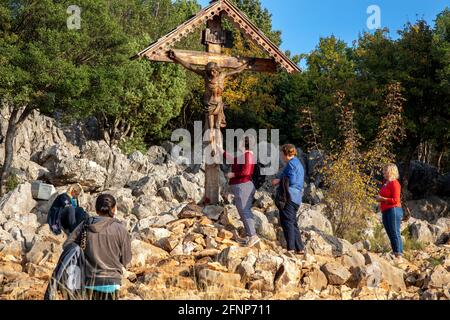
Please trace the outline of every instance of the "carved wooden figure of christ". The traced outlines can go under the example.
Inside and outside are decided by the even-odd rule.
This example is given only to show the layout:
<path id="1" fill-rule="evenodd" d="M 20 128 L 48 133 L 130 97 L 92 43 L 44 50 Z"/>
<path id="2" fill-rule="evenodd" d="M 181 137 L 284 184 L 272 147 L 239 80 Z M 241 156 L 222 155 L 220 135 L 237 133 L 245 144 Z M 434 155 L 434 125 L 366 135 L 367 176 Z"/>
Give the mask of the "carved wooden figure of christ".
<path id="1" fill-rule="evenodd" d="M 169 58 L 180 64 L 187 69 L 203 77 L 205 82 L 205 90 L 203 102 L 204 106 L 204 111 L 206 115 L 209 132 L 210 136 L 209 141 L 212 147 L 212 157 L 215 157 L 216 147 L 216 139 L 215 134 L 216 130 L 220 130 L 226 127 L 226 118 L 224 112 L 224 105 L 222 97 L 224 89 L 225 79 L 229 77 L 240 73 L 247 69 L 249 66 L 253 65 L 255 60 L 251 59 L 244 63 L 239 67 L 229 71 L 222 70 L 216 62 L 208 62 L 204 70 L 189 63 L 178 57 L 174 51 L 170 50 L 168 54 Z"/>

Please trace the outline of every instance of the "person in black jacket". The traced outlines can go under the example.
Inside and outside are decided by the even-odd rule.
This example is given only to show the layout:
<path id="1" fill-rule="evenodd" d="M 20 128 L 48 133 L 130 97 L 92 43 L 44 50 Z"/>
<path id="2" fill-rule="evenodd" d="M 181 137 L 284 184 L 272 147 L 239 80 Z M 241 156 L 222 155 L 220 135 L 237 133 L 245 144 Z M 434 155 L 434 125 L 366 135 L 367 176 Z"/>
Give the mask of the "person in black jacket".
<path id="1" fill-rule="evenodd" d="M 79 206 L 79 198 L 81 195 L 83 190 L 80 184 L 75 184 L 70 186 L 66 193 L 64 193 L 58 196 L 53 203 L 48 213 L 47 220 L 51 230 L 55 234 L 60 234 L 62 230 L 67 234 L 72 233 L 75 228 L 83 221 L 87 218 L 87 213 Z"/>

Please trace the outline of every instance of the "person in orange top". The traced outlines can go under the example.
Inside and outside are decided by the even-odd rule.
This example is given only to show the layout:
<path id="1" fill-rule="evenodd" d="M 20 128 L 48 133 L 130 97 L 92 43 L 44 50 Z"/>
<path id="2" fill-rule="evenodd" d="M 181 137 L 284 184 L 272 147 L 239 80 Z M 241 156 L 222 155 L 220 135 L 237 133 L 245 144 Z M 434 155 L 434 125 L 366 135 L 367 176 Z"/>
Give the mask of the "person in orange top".
<path id="1" fill-rule="evenodd" d="M 403 211 L 401 203 L 401 185 L 398 180 L 399 178 L 399 172 L 397 166 L 394 164 L 388 164 L 383 171 L 384 177 L 383 185 L 377 198 L 377 200 L 380 204 L 380 208 L 382 213 L 382 221 L 390 241 L 395 257 L 399 260 L 401 260 L 403 255 L 403 242 L 401 236 L 401 224 L 403 217 Z"/>

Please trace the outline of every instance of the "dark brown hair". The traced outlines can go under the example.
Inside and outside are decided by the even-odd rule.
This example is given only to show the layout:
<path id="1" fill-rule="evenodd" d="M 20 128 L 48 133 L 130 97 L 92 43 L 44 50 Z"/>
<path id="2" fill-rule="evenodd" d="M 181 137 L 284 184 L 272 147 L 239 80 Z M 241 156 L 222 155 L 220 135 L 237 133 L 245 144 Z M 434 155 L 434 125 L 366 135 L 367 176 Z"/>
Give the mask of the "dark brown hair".
<path id="1" fill-rule="evenodd" d="M 114 216 L 113 209 L 116 205 L 116 200 L 112 195 L 108 194 L 102 194 L 97 198 L 96 203 L 96 209 L 97 213 L 103 216 L 107 216 L 112 217 Z"/>

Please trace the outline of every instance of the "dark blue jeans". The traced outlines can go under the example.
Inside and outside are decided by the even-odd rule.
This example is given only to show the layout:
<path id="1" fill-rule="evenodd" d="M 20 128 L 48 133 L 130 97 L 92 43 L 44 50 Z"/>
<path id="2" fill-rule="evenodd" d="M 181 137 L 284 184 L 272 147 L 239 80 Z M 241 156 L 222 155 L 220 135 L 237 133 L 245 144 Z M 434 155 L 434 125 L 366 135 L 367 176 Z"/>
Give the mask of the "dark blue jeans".
<path id="1" fill-rule="evenodd" d="M 282 227 L 287 244 L 287 248 L 290 252 L 292 250 L 299 251 L 304 251 L 304 246 L 302 242 L 298 225 L 297 218 L 297 213 L 300 206 L 291 201 L 289 201 L 285 206 L 283 210 L 280 210 L 280 223 Z"/>
<path id="2" fill-rule="evenodd" d="M 403 216 L 403 208 L 393 208 L 384 212 L 382 215 L 383 224 L 391 243 L 392 249 L 395 254 L 399 255 L 403 254 L 403 244 L 401 236 L 401 224 Z"/>

